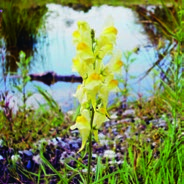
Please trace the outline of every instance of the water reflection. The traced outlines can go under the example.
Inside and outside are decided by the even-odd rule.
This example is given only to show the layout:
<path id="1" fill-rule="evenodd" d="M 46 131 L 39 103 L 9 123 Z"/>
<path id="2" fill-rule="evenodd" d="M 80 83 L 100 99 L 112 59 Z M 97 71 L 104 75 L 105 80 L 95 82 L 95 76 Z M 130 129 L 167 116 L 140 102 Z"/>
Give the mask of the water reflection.
<path id="1" fill-rule="evenodd" d="M 179 35 L 178 33 L 181 28 L 179 15 L 180 9 L 180 5 L 179 3 L 174 5 L 166 7 L 163 4 L 163 7 L 159 6 L 152 6 L 148 7 L 144 6 L 136 6 L 136 8 L 135 9 L 139 16 L 140 21 L 142 22 L 145 30 L 154 48 L 155 52 L 155 60 L 152 65 L 145 73 L 145 75 L 152 71 L 153 68 L 157 68 L 157 69 L 160 73 L 160 78 L 169 84 L 173 83 L 172 82 L 172 78 L 171 76 L 173 72 L 171 69 L 174 64 L 172 61 L 174 60 L 173 55 L 173 54 L 176 50 L 178 43 L 178 38 L 174 37 L 174 35 Z M 179 73 L 181 69 L 179 66 L 177 72 Z"/>
<path id="2" fill-rule="evenodd" d="M 37 37 L 36 42 L 31 42 L 31 49 L 25 54 L 33 56 L 31 62 L 30 74 L 44 73 L 50 71 L 54 72 L 59 75 L 68 75 L 75 74 L 72 70 L 72 59 L 76 53 L 72 41 L 72 33 L 76 28 L 76 24 L 78 20 L 83 20 L 88 22 L 96 31 L 98 35 L 110 15 L 114 19 L 114 23 L 118 30 L 117 46 L 123 52 L 134 49 L 135 47 L 139 47 L 139 52 L 132 57 L 136 57 L 136 61 L 130 68 L 129 72 L 135 76 L 139 76 L 151 65 L 154 54 L 153 49 L 147 46 L 149 42 L 148 38 L 144 31 L 143 26 L 139 24 L 135 13 L 131 9 L 122 7 L 111 7 L 106 5 L 99 7 L 93 7 L 86 13 L 79 11 L 74 11 L 72 8 L 54 4 L 49 4 L 39 11 L 42 12 L 37 16 L 40 21 L 46 11 L 46 20 L 45 29 L 39 30 L 39 26 L 34 26 L 36 27 L 33 31 L 35 35 L 38 33 L 43 36 Z M 64 108 L 66 110 L 70 109 L 73 103 L 72 98 L 72 94 L 76 90 L 77 84 L 71 84 L 55 83 L 49 89 L 50 93 L 55 97 L 57 93 L 57 100 L 60 99 L 61 106 L 68 104 Z M 130 83 L 133 87 L 135 93 L 144 89 L 150 89 L 150 78 L 148 78 L 144 81 L 136 85 L 137 81 L 131 79 Z M 48 90 L 48 87 L 35 81 L 28 84 L 28 89 L 34 91 L 33 84 L 38 84 Z M 16 71 L 16 67 L 14 65 L 13 68 L 7 68 L 7 71 Z M 17 55 L 11 50 L 11 53 L 16 59 Z M 22 48 L 18 45 L 12 44 L 16 48 Z M 7 42 L 6 49 L 11 48 Z M 34 25 L 40 25 L 38 20 Z M 28 37 L 34 40 L 35 37 Z M 30 35 L 27 31 L 26 36 Z M 30 12 L 34 13 L 31 9 Z M 20 38 L 20 44 L 22 39 Z M 23 45 L 30 46 L 25 44 Z"/>
<path id="3" fill-rule="evenodd" d="M 131 9 L 126 8 L 122 7 L 110 7 L 108 6 L 94 7 L 89 10 L 88 13 L 74 11 L 74 10 L 68 7 L 63 7 L 59 5 L 49 4 L 47 6 L 49 11 L 49 15 L 47 19 L 46 29 L 47 31 L 47 44 L 41 45 L 37 44 L 39 49 L 38 50 L 38 54 L 35 55 L 35 60 L 41 52 L 45 57 L 44 67 L 41 72 L 44 72 L 50 70 L 63 75 L 71 74 L 72 72 L 71 65 L 72 67 L 72 58 L 74 57 L 75 53 L 74 47 L 72 43 L 72 33 L 76 28 L 76 22 L 79 20 L 83 20 L 88 22 L 97 32 L 98 35 L 101 30 L 109 15 L 113 17 L 116 26 L 119 32 L 117 42 L 117 47 L 125 51 L 130 50 L 140 45 L 144 46 L 148 44 L 148 40 L 146 34 L 142 33 L 143 29 L 141 25 L 136 23 L 136 16 Z M 31 72 L 35 72 L 39 65 L 38 61 L 37 64 Z M 147 63 L 143 61 L 145 64 Z"/>

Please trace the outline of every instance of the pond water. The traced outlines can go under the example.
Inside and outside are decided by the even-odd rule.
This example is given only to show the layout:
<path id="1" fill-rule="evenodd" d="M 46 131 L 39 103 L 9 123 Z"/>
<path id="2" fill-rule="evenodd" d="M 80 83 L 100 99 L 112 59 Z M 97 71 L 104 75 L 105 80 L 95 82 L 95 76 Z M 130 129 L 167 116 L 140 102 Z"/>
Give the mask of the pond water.
<path id="1" fill-rule="evenodd" d="M 139 83 L 138 78 L 149 68 L 155 59 L 155 50 L 150 46 L 150 42 L 142 26 L 139 22 L 136 13 L 131 10 L 131 9 L 123 7 L 113 7 L 105 5 L 98 7 L 93 7 L 86 13 L 80 11 L 76 11 L 68 7 L 64 7 L 60 5 L 52 4 L 47 4 L 48 11 L 45 17 L 46 17 L 44 28 L 40 29 L 37 41 L 34 45 L 32 61 L 31 62 L 30 74 L 35 74 L 52 71 L 60 75 L 66 75 L 77 74 L 72 71 L 72 59 L 75 55 L 75 49 L 72 43 L 72 33 L 77 27 L 77 21 L 82 20 L 87 21 L 95 30 L 97 35 L 101 31 L 105 23 L 109 17 L 112 17 L 115 25 L 118 30 L 117 48 L 122 50 L 122 52 L 130 51 L 136 47 L 140 48 L 138 52 L 133 54 L 132 57 L 137 59 L 130 67 L 129 73 L 136 77 L 130 80 L 129 83 L 135 96 L 139 93 L 145 94 L 149 94 L 149 92 L 152 88 L 153 79 L 149 76 Z M 49 86 L 46 85 L 40 82 L 32 81 L 27 85 L 27 90 L 35 92 L 35 94 L 28 100 L 28 104 L 36 106 L 36 99 L 42 100 L 41 95 L 37 94 L 34 85 L 38 85 L 47 90 L 60 105 L 63 110 L 66 111 L 75 108 L 75 100 L 72 95 L 73 95 L 78 85 L 77 83 L 72 83 L 58 82 Z M 122 61 L 126 62 L 124 56 Z M 18 99 L 19 94 L 16 94 Z"/>

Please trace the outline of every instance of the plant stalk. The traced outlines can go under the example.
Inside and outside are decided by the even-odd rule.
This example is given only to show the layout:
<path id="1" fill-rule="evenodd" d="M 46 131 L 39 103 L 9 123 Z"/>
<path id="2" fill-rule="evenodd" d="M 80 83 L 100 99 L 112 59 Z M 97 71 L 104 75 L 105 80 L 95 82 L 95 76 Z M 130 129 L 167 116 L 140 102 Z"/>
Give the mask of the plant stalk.
<path id="1" fill-rule="evenodd" d="M 88 140 L 89 142 L 88 157 L 88 173 L 87 180 L 87 184 L 90 184 L 91 182 L 91 176 L 90 178 L 91 171 L 91 167 L 92 153 L 92 129 L 93 125 L 94 113 L 94 109 L 92 106 L 92 114 L 91 118 L 90 127 L 91 128 Z"/>

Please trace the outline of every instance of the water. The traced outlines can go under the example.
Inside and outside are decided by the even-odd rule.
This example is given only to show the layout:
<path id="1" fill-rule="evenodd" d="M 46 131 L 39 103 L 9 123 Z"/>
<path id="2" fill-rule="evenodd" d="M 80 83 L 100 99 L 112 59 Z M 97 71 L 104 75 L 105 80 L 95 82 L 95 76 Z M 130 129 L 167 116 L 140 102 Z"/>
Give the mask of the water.
<path id="1" fill-rule="evenodd" d="M 118 29 L 117 48 L 122 50 L 122 52 L 130 51 L 136 47 L 139 47 L 139 52 L 131 56 L 137 59 L 130 67 L 129 73 L 137 78 L 130 80 L 130 85 L 133 89 L 134 95 L 138 93 L 146 93 L 153 88 L 151 84 L 152 80 L 150 76 L 141 82 L 138 82 L 138 77 L 146 71 L 150 67 L 154 60 L 154 49 L 148 45 L 150 45 L 147 35 L 144 31 L 143 26 L 139 23 L 135 13 L 131 9 L 123 7 L 113 7 L 105 5 L 100 7 L 93 7 L 86 13 L 79 11 L 75 11 L 68 7 L 64 7 L 60 5 L 52 4 L 47 4 L 48 9 L 45 27 L 44 29 L 40 29 L 39 34 L 41 35 L 34 46 L 34 50 L 29 73 L 41 73 L 49 71 L 53 71 L 60 75 L 66 75 L 77 74 L 72 71 L 72 59 L 75 55 L 75 49 L 72 40 L 72 33 L 77 27 L 77 21 L 82 20 L 87 21 L 91 27 L 95 29 L 97 35 L 99 34 L 103 27 L 109 16 L 113 18 L 115 27 Z M 72 95 L 74 94 L 78 84 L 58 82 L 50 86 L 34 81 L 28 84 L 27 89 L 36 93 L 28 100 L 28 104 L 36 106 L 35 99 L 39 100 L 43 100 L 41 96 L 36 91 L 34 87 L 35 84 L 40 86 L 47 90 L 60 105 L 63 110 L 66 111 L 75 108 L 75 100 Z M 126 62 L 124 56 L 122 61 Z"/>

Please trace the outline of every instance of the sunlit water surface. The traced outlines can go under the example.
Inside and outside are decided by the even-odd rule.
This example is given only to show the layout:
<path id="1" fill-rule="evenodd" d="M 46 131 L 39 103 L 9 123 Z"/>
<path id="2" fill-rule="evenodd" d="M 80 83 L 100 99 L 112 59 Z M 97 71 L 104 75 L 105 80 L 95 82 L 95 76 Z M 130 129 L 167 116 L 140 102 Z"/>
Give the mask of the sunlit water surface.
<path id="1" fill-rule="evenodd" d="M 129 82 L 133 94 L 136 98 L 138 93 L 148 94 L 148 90 L 152 90 L 152 79 L 149 75 L 145 80 L 138 82 L 138 78 L 150 67 L 154 60 L 154 52 L 153 48 L 149 46 L 149 41 L 147 36 L 143 29 L 142 25 L 138 21 L 136 14 L 131 9 L 123 7 L 113 7 L 109 6 L 93 7 L 86 13 L 79 11 L 74 11 L 73 9 L 54 4 L 47 4 L 48 10 L 45 28 L 40 30 L 40 34 L 42 35 L 34 46 L 34 54 L 32 59 L 30 73 L 41 73 L 49 71 L 53 71 L 60 75 L 66 75 L 77 74 L 72 71 L 72 59 L 75 55 L 75 49 L 72 43 L 72 33 L 77 27 L 77 21 L 82 20 L 87 21 L 91 27 L 95 29 L 97 35 L 99 34 L 103 27 L 110 17 L 114 20 L 114 26 L 118 29 L 117 48 L 122 50 L 122 52 L 130 51 L 136 47 L 140 48 L 138 53 L 131 56 L 137 59 L 131 66 L 129 72 L 132 75 L 136 77 Z M 27 89 L 36 93 L 29 99 L 27 103 L 36 107 L 36 100 L 43 100 L 42 95 L 37 94 L 34 85 L 39 85 L 49 92 L 60 105 L 63 110 L 66 111 L 76 107 L 76 100 L 72 97 L 78 85 L 77 83 L 73 84 L 72 83 L 58 82 L 49 86 L 42 83 L 33 81 L 28 84 Z M 14 97 L 14 101 L 17 101 L 17 98 L 20 98 L 18 94 Z M 121 59 L 126 62 L 124 57 Z M 111 102 L 114 97 L 111 97 Z"/>

